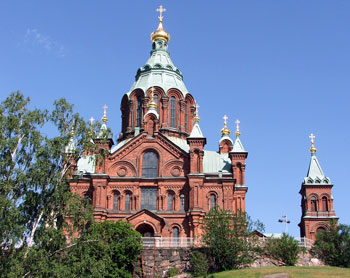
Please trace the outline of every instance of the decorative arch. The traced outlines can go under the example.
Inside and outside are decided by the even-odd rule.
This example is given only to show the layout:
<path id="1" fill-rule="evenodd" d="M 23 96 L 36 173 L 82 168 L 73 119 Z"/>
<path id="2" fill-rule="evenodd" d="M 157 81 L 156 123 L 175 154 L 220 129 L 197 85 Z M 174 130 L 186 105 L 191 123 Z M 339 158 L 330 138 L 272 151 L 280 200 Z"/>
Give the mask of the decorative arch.
<path id="1" fill-rule="evenodd" d="M 139 223 L 138 221 L 136 225 L 135 223 L 135 230 L 137 230 L 141 225 L 146 224 L 150 225 L 153 228 L 154 232 L 154 233 L 158 233 L 161 232 L 157 229 L 157 225 L 156 225 L 153 223 L 149 221 L 144 220 L 140 220 Z"/>
<path id="2" fill-rule="evenodd" d="M 170 88 L 166 93 L 168 97 L 173 96 L 174 96 L 178 99 L 176 100 L 182 100 L 184 98 L 183 93 L 179 90 L 175 88 Z"/>
<path id="3" fill-rule="evenodd" d="M 135 177 L 137 176 L 137 170 L 135 166 L 132 162 L 125 160 L 123 161 L 119 161 L 111 165 L 111 166 L 108 170 L 109 175 L 111 176 L 115 176 L 124 177 L 124 176 Z"/>
<path id="4" fill-rule="evenodd" d="M 324 228 L 327 232 L 329 229 L 329 228 L 327 224 L 328 223 L 322 222 L 318 222 L 316 223 L 311 227 L 310 232 L 311 233 L 316 233 L 317 229 L 320 228 Z"/>
<path id="5" fill-rule="evenodd" d="M 130 111 L 129 102 L 129 98 L 127 94 L 125 94 L 122 99 L 121 103 L 121 107 L 122 121 L 122 132 L 124 135 L 127 131 L 128 126 L 129 128 L 131 118 Z"/>
<path id="6" fill-rule="evenodd" d="M 178 177 L 179 176 L 183 176 L 183 166 L 184 166 L 183 162 L 175 159 L 174 159 L 167 162 L 162 166 L 161 171 L 161 176 L 165 177 L 168 176 Z"/>

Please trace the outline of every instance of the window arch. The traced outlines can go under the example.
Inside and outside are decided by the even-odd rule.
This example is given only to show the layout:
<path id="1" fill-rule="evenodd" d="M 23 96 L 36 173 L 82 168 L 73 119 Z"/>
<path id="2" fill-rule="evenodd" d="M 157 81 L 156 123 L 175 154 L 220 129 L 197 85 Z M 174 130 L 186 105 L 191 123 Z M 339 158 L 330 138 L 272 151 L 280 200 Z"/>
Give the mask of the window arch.
<path id="1" fill-rule="evenodd" d="M 317 211 L 317 202 L 316 197 L 312 196 L 314 197 L 311 197 L 311 211 Z"/>
<path id="2" fill-rule="evenodd" d="M 129 191 L 127 194 L 126 192 L 125 199 L 125 211 L 130 211 L 131 209 L 131 194 Z"/>
<path id="3" fill-rule="evenodd" d="M 215 194 L 210 194 L 210 207 L 208 208 L 213 209 L 214 209 L 216 205 L 217 199 Z"/>
<path id="4" fill-rule="evenodd" d="M 173 96 L 171 97 L 170 106 L 170 127 L 173 127 L 174 129 L 175 125 L 175 97 Z"/>
<path id="5" fill-rule="evenodd" d="M 113 210 L 119 210 L 119 194 L 116 192 L 114 192 L 113 197 Z"/>
<path id="6" fill-rule="evenodd" d="M 316 231 L 316 233 L 321 233 L 326 231 L 327 230 L 323 227 L 318 227 Z"/>
<path id="7" fill-rule="evenodd" d="M 180 208 L 181 210 L 185 210 L 185 195 L 184 194 L 180 194 Z"/>
<path id="8" fill-rule="evenodd" d="M 168 195 L 168 211 L 173 211 L 174 209 L 174 194 L 171 192 L 169 192 Z"/>
<path id="9" fill-rule="evenodd" d="M 143 116 L 143 100 L 142 96 L 137 96 L 137 102 L 136 106 L 137 104 L 136 115 L 136 125 L 137 127 L 141 127 L 142 120 Z"/>
<path id="10" fill-rule="evenodd" d="M 143 157 L 142 166 L 142 177 L 149 178 L 154 178 L 158 176 L 158 157 L 156 153 L 154 152 L 146 152 Z"/>
<path id="11" fill-rule="evenodd" d="M 323 211 L 328 211 L 328 198 L 325 196 L 323 196 L 322 199 L 322 205 Z"/>

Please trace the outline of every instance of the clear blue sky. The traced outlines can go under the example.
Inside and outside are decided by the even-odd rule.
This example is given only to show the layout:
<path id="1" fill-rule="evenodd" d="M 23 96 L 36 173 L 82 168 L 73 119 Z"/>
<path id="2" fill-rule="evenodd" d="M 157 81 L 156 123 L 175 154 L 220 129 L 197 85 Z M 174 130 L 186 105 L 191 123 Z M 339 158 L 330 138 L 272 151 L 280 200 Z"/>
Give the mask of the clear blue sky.
<path id="1" fill-rule="evenodd" d="M 350 1 L 326 1 L 322 0 L 294 1 L 245 0 L 237 1 L 154 1 L 150 0 L 124 1 L 94 1 L 42 0 L 32 1 L 2 0 L 0 4 L 0 95 L 2 100 L 12 91 L 19 90 L 25 95 L 30 97 L 34 106 L 50 107 L 55 99 L 65 97 L 87 119 L 92 116 L 100 119 L 103 113 L 102 106 L 108 104 L 109 124 L 115 135 L 119 134 L 121 126 L 120 103 L 122 95 L 130 89 L 138 68 L 146 62 L 151 48 L 150 33 L 157 28 L 157 14 L 154 10 L 161 4 L 167 9 L 164 19 L 164 27 L 171 35 L 169 50 L 174 64 L 182 70 L 187 88 L 200 105 L 201 128 L 207 139 L 206 149 L 217 150 L 224 114 L 229 115 L 229 127 L 233 131 L 235 119 L 240 118 L 241 124 L 242 142 L 249 152 L 246 171 L 246 182 L 249 187 L 247 198 L 247 212 L 265 223 L 267 232 L 283 232 L 284 226 L 276 221 L 285 213 L 291 218 L 290 233 L 299 236 L 298 224 L 301 216 L 299 189 L 308 167 L 310 157 L 308 136 L 312 131 L 316 136 L 317 156 L 326 175 L 330 177 L 334 185 L 333 191 L 336 212 L 342 223 L 350 224 L 349 203 L 350 190 L 349 177 L 349 151 L 350 133 L 349 129 L 350 51 Z"/>

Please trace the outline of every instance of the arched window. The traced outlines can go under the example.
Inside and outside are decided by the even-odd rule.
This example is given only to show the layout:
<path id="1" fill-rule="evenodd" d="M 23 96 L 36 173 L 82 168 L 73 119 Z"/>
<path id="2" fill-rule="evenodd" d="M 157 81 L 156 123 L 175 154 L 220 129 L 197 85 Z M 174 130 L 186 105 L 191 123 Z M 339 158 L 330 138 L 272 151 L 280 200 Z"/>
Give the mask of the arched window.
<path id="1" fill-rule="evenodd" d="M 215 208 L 216 204 L 216 195 L 215 194 L 211 194 L 210 197 L 210 209 L 211 209 Z"/>
<path id="2" fill-rule="evenodd" d="M 317 211 L 317 201 L 315 197 L 311 197 L 311 211 Z"/>
<path id="3" fill-rule="evenodd" d="M 185 196 L 186 195 L 182 194 L 180 196 L 180 208 L 181 210 L 185 210 Z"/>
<path id="4" fill-rule="evenodd" d="M 185 104 L 185 123 L 184 121 L 185 128 L 186 133 L 188 129 L 188 105 L 186 101 Z"/>
<path id="5" fill-rule="evenodd" d="M 170 127 L 175 127 L 175 97 L 173 96 L 171 97 L 170 106 Z"/>
<path id="6" fill-rule="evenodd" d="M 127 193 L 125 196 L 125 211 L 130 211 L 130 196 L 131 198 L 130 193 Z"/>
<path id="7" fill-rule="evenodd" d="M 172 211 L 173 209 L 173 199 L 174 195 L 171 193 L 169 193 L 168 196 L 168 211 Z"/>
<path id="8" fill-rule="evenodd" d="M 148 178 L 154 178 L 158 176 L 158 158 L 155 152 L 148 152 L 144 154 L 142 164 L 142 176 Z"/>
<path id="9" fill-rule="evenodd" d="M 158 94 L 154 94 L 153 98 L 155 103 L 157 104 L 157 110 L 159 113 L 159 103 Z"/>
<path id="10" fill-rule="evenodd" d="M 327 230 L 323 227 L 318 227 L 316 231 L 316 233 L 321 233 L 326 231 Z"/>
<path id="11" fill-rule="evenodd" d="M 118 210 L 118 201 L 119 195 L 116 193 L 114 193 L 113 198 L 113 210 Z"/>
<path id="12" fill-rule="evenodd" d="M 141 96 L 138 96 L 137 99 L 137 109 L 136 113 L 137 111 L 136 118 L 136 126 L 141 127 L 142 120 L 143 116 L 143 100 Z"/>
<path id="13" fill-rule="evenodd" d="M 178 227 L 174 227 L 173 229 L 173 233 L 171 234 L 173 234 L 173 238 L 174 246 L 177 247 L 179 243 L 178 240 L 179 242 L 179 229 Z"/>
<path id="14" fill-rule="evenodd" d="M 328 211 L 328 200 L 326 196 L 325 196 L 323 197 L 322 198 L 322 207 L 324 211 Z"/>

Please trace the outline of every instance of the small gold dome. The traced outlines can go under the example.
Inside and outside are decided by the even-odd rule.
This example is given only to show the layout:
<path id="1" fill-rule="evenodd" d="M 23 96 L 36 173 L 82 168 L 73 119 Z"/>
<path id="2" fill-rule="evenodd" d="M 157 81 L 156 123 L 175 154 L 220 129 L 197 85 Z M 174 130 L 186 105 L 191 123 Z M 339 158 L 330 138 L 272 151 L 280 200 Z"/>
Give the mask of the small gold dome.
<path id="1" fill-rule="evenodd" d="M 224 137 L 224 135 L 229 135 L 231 133 L 229 129 L 227 127 L 227 121 L 228 117 L 226 115 L 223 117 L 224 121 L 224 127 L 225 128 L 221 129 L 221 133 Z"/>
<path id="2" fill-rule="evenodd" d="M 316 153 L 317 150 L 314 146 L 310 148 L 310 152 L 312 153 Z"/>
<path id="3" fill-rule="evenodd" d="M 201 121 L 200 120 L 200 117 L 197 115 L 194 116 L 194 121 L 197 122 Z"/>
<path id="4" fill-rule="evenodd" d="M 163 29 L 162 20 L 159 21 L 158 29 L 156 31 L 152 32 L 151 37 L 152 42 L 153 42 L 159 39 L 166 40 L 164 41 L 169 42 L 170 38 L 170 34 L 168 33 Z"/>

